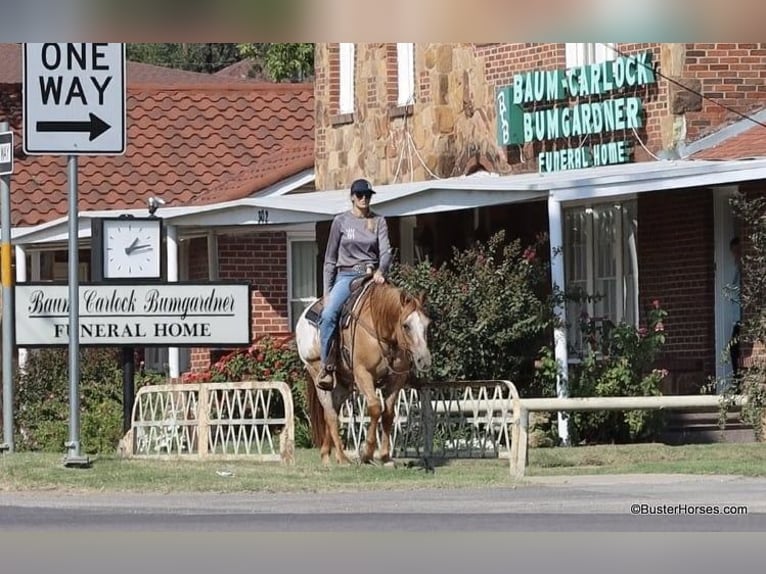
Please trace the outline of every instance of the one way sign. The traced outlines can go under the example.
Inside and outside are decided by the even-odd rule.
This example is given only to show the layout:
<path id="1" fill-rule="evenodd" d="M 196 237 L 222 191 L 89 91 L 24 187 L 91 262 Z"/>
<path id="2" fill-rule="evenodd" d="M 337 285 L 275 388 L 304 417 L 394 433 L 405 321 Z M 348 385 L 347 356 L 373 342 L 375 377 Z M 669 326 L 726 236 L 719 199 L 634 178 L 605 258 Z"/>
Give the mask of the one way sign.
<path id="1" fill-rule="evenodd" d="M 120 43 L 28 43 L 23 46 L 24 132 L 23 145 L 25 153 L 33 155 L 120 155 L 126 152 L 126 99 L 125 46 Z"/>

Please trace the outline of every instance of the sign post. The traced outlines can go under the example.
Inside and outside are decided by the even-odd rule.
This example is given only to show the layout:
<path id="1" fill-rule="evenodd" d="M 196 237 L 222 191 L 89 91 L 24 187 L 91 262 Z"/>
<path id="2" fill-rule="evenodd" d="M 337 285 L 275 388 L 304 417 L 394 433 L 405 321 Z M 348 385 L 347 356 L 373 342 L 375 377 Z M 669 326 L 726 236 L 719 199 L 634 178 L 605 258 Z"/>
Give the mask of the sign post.
<path id="1" fill-rule="evenodd" d="M 3 437 L 4 443 L 0 445 L 0 451 L 14 452 L 13 417 L 14 402 L 13 391 L 12 363 L 13 343 L 13 309 L 11 245 L 10 175 L 13 171 L 13 132 L 9 131 L 9 126 L 8 122 L 1 122 L 0 127 L 0 198 L 2 213 L 0 220 L 2 236 L 2 243 L 0 247 L 2 290 L 2 387 Z"/>
<path id="2" fill-rule="evenodd" d="M 125 45 L 118 43 L 26 43 L 23 47 L 23 68 L 24 150 L 28 155 L 66 155 L 69 187 L 69 243 L 68 247 L 69 301 L 77 301 L 79 290 L 79 228 L 77 176 L 77 155 L 123 155 L 126 148 L 126 86 Z M 79 406 L 79 307 L 73 304 L 69 306 L 69 371 L 70 421 L 65 466 L 90 466 L 89 458 L 81 456 Z"/>

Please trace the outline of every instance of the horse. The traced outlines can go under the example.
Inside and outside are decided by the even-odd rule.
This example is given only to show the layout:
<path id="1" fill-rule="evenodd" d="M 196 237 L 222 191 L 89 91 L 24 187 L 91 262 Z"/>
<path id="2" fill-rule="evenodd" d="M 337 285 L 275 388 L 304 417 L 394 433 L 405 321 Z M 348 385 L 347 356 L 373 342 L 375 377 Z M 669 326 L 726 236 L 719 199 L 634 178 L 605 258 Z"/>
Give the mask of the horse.
<path id="1" fill-rule="evenodd" d="M 354 385 L 365 398 L 370 419 L 365 448 L 360 457 L 361 464 L 372 463 L 377 444 L 377 428 L 382 417 L 380 462 L 388 466 L 393 465 L 390 448 L 395 406 L 399 393 L 414 372 L 422 373 L 431 367 L 431 354 L 428 347 L 427 330 L 431 319 L 424 313 L 424 296 L 414 296 L 387 282 L 378 284 L 368 278 L 361 286 L 357 284 L 340 318 L 335 336 L 337 348 L 347 353 L 339 352 L 334 374 L 336 383 L 333 390 L 323 390 L 317 384 L 320 371 L 320 340 L 316 319 L 322 305 L 321 299 L 303 311 L 296 325 L 295 334 L 298 352 L 314 383 L 308 385 L 308 396 L 313 426 L 321 444 L 320 454 L 323 464 L 328 465 L 333 445 L 337 464 L 351 464 L 341 444 L 338 425 L 338 412 L 353 390 Z M 382 406 L 375 389 L 382 387 L 384 400 Z"/>

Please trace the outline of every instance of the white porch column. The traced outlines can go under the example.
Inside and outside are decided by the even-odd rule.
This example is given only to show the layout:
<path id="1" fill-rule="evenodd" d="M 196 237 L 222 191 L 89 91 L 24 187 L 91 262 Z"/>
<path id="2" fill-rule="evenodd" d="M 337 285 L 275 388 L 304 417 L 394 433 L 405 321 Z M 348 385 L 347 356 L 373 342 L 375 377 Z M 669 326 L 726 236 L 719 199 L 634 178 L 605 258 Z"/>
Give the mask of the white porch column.
<path id="1" fill-rule="evenodd" d="M 26 250 L 23 246 L 15 245 L 16 284 L 27 281 L 27 273 Z M 18 368 L 20 372 L 24 372 L 27 363 L 28 353 L 27 348 L 18 348 Z"/>
<path id="2" fill-rule="evenodd" d="M 563 293 L 565 286 L 565 275 L 563 253 L 563 222 L 561 202 L 553 196 L 549 194 L 548 203 L 548 208 L 551 266 L 551 276 L 553 292 Z M 565 399 L 568 395 L 568 360 L 566 326 L 566 313 L 565 304 L 563 300 L 555 306 L 554 312 L 558 320 L 559 325 L 554 329 L 554 355 L 558 365 L 560 373 L 557 379 L 557 396 Z M 558 432 L 561 443 L 565 445 L 569 445 L 568 412 L 558 412 Z"/>
<path id="3" fill-rule="evenodd" d="M 176 226 L 167 225 L 167 282 L 178 282 L 179 278 L 178 257 L 178 245 L 177 230 Z M 180 349 L 177 347 L 169 347 L 168 354 L 169 378 L 174 379 L 180 378 Z"/>

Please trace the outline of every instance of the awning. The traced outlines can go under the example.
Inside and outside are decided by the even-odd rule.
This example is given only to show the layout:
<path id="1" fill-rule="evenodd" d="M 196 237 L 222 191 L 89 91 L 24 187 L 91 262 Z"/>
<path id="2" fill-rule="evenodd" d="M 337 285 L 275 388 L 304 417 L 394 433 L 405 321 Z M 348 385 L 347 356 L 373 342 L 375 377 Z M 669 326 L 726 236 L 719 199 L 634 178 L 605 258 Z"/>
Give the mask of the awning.
<path id="1" fill-rule="evenodd" d="M 561 172 L 500 175 L 482 172 L 467 176 L 375 186 L 376 192 L 372 204 L 374 210 L 387 217 L 408 216 L 539 200 L 551 197 L 563 202 L 612 197 L 646 192 L 716 186 L 766 179 L 766 159 L 722 161 L 668 160 L 586 168 Z M 177 225 L 180 233 L 185 229 L 231 228 L 248 226 L 272 228 L 327 221 L 350 207 L 348 189 L 297 193 L 267 197 L 252 197 L 224 203 L 188 207 L 162 208 L 158 214 L 164 218 L 167 225 Z M 67 240 L 67 217 L 32 228 L 13 230 L 13 241 L 21 244 L 44 243 Z M 90 237 L 90 218 L 119 215 L 123 213 L 144 216 L 147 209 L 88 212 L 80 212 L 80 238 Z"/>

